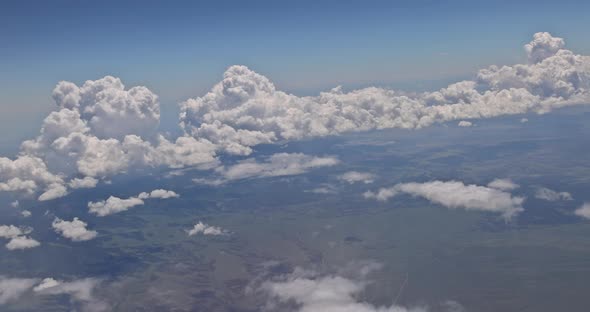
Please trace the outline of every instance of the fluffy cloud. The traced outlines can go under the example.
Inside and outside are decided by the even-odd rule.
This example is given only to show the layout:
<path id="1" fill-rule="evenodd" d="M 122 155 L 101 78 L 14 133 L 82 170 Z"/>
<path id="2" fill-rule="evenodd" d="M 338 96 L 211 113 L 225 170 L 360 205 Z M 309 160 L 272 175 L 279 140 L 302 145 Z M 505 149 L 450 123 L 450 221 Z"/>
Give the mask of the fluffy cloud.
<path id="1" fill-rule="evenodd" d="M 314 168 L 333 166 L 339 163 L 338 159 L 334 157 L 319 157 L 307 155 L 299 153 L 278 153 L 266 158 L 262 163 L 253 158 L 244 160 L 234 165 L 228 166 L 222 166 L 215 169 L 215 173 L 220 176 L 215 179 L 194 179 L 193 181 L 197 183 L 215 185 L 221 184 L 229 181 L 257 177 L 273 177 L 295 175 L 302 174 Z"/>
<path id="2" fill-rule="evenodd" d="M 140 193 L 137 197 L 141 199 L 156 198 L 165 199 L 172 198 L 176 198 L 180 196 L 181 195 L 179 195 L 173 191 L 161 189 L 156 189 L 158 190 L 154 190 L 149 193 L 145 192 Z"/>
<path id="3" fill-rule="evenodd" d="M 205 138 L 227 152 L 234 154 L 248 154 L 252 152 L 252 147 L 259 144 L 339 134 L 346 132 L 388 128 L 414 129 L 454 120 L 488 118 L 497 116 L 532 112 L 543 113 L 562 106 L 586 103 L 590 100 L 590 61 L 588 57 L 575 54 L 564 48 L 564 41 L 547 33 L 538 33 L 525 47 L 530 63 L 511 66 L 493 66 L 479 71 L 474 80 L 458 82 L 438 91 L 414 95 L 409 95 L 385 89 L 372 87 L 346 92 L 338 87 L 317 96 L 300 97 L 278 90 L 270 80 L 244 66 L 232 66 L 224 73 L 223 80 L 217 84 L 204 96 L 188 100 L 181 104 L 181 125 L 187 133 L 197 138 Z"/>
<path id="4" fill-rule="evenodd" d="M 96 237 L 98 233 L 95 231 L 86 229 L 87 223 L 82 221 L 76 217 L 71 221 L 67 221 L 57 218 L 56 217 L 52 223 L 53 229 L 64 237 L 72 240 L 77 242 L 90 240 Z"/>
<path id="5" fill-rule="evenodd" d="M 535 194 L 535 198 L 549 201 L 568 200 L 573 200 L 573 199 L 572 195 L 568 192 L 559 192 L 543 187 L 541 187 L 537 189 Z"/>
<path id="6" fill-rule="evenodd" d="M 467 185 L 458 181 L 433 181 L 424 183 L 401 183 L 389 188 L 383 188 L 376 192 L 368 192 L 364 193 L 364 197 L 385 201 L 401 193 L 405 193 L 417 197 L 423 197 L 434 203 L 439 204 L 451 209 L 460 208 L 468 210 L 477 210 L 494 212 L 502 214 L 507 220 L 523 211 L 522 204 L 525 201 L 523 197 L 512 196 L 511 194 L 498 189 L 483 186 L 473 185 Z"/>
<path id="7" fill-rule="evenodd" d="M 10 239 L 8 243 L 4 246 L 10 250 L 16 250 L 32 248 L 40 246 L 39 242 L 31 238 L 26 236 L 32 232 L 32 228 L 17 227 L 13 225 L 0 225 L 0 237 Z"/>
<path id="8" fill-rule="evenodd" d="M 44 120 L 38 137 L 21 143 L 21 151 L 15 159 L 0 157 L 0 190 L 9 191 L 19 191 L 29 194 L 42 190 L 39 200 L 49 200 L 64 196 L 68 193 L 68 187 L 73 189 L 95 187 L 99 179 L 124 172 L 134 168 L 166 166 L 173 167 L 193 166 L 216 161 L 214 144 L 205 140 L 198 140 L 192 137 L 180 137 L 172 142 L 156 133 L 160 118 L 159 105 L 156 95 L 144 87 L 134 87 L 127 90 L 118 78 L 109 76 L 93 81 L 86 81 L 81 87 L 69 82 L 60 82 L 52 92 L 58 110 L 51 112 Z"/>
<path id="9" fill-rule="evenodd" d="M 464 120 L 458 122 L 458 124 L 459 127 L 470 127 L 474 124 L 473 123 L 468 121 L 462 121 Z"/>
<path id="10" fill-rule="evenodd" d="M 313 271 L 297 268 L 291 273 L 273 279 L 262 284 L 261 289 L 269 298 L 268 310 L 279 311 L 319 312 L 323 311 L 342 312 L 354 311 L 359 312 L 424 312 L 428 310 L 423 307 L 408 308 L 394 304 L 389 306 L 378 306 L 359 300 L 360 295 L 369 283 L 365 276 L 373 269 L 369 267 L 363 267 L 364 273 L 355 278 L 338 275 L 323 275 Z"/>
<path id="11" fill-rule="evenodd" d="M 574 211 L 574 214 L 578 216 L 582 217 L 586 219 L 590 219 L 590 203 L 584 203 L 583 205 Z"/>
<path id="12" fill-rule="evenodd" d="M 508 179 L 496 179 L 492 181 L 486 186 L 500 190 L 507 191 L 513 190 L 519 188 L 519 185 L 513 182 L 512 180 Z"/>
<path id="13" fill-rule="evenodd" d="M 111 196 L 106 200 L 95 202 L 89 202 L 88 204 L 89 212 L 93 213 L 101 217 L 104 216 L 120 212 L 125 211 L 132 207 L 144 204 L 144 199 L 155 198 L 165 199 L 179 197 L 179 195 L 172 191 L 159 189 L 148 192 L 143 192 L 135 196 L 130 197 L 126 199 L 122 199 L 118 197 Z"/>
<path id="14" fill-rule="evenodd" d="M 22 212 L 21 210 L 21 215 L 25 218 L 29 217 L 33 214 L 28 210 L 23 210 Z"/>
<path id="15" fill-rule="evenodd" d="M 199 221 L 192 229 L 186 231 L 188 235 L 189 236 L 198 235 L 196 234 L 211 235 L 223 235 L 227 232 L 219 227 L 211 226 L 203 223 Z"/>

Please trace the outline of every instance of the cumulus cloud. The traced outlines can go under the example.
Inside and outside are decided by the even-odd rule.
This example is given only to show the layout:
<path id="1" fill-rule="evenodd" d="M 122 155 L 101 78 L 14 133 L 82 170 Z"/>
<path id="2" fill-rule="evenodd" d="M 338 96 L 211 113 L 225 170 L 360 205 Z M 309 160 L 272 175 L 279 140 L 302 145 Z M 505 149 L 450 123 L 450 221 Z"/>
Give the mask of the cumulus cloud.
<path id="1" fill-rule="evenodd" d="M 427 312 L 427 307 L 416 307 L 408 308 L 394 304 L 389 306 L 378 306 L 358 299 L 369 283 L 365 276 L 375 268 L 365 266 L 358 270 L 365 270 L 354 278 L 335 274 L 321 274 L 315 271 L 296 268 L 292 273 L 276 277 L 262 284 L 260 290 L 268 296 L 267 310 L 276 311 L 318 312 L 322 311 L 345 312 L 349 311 L 362 312 Z"/>
<path id="2" fill-rule="evenodd" d="M 21 210 L 21 215 L 25 218 L 29 217 L 33 214 L 28 210 L 23 210 L 22 212 Z"/>
<path id="3" fill-rule="evenodd" d="M 340 162 L 337 158 L 329 156 L 319 157 L 298 153 L 278 153 L 267 157 L 264 161 L 260 162 L 253 158 L 244 160 L 234 165 L 228 166 L 222 166 L 215 169 L 215 173 L 220 177 L 212 179 L 194 179 L 193 181 L 201 184 L 218 185 L 229 181 L 242 179 L 264 177 L 275 177 L 282 176 L 297 175 L 305 173 L 312 169 L 316 168 L 334 166 Z"/>
<path id="4" fill-rule="evenodd" d="M 210 142 L 185 136 L 170 141 L 155 131 L 159 125 L 160 111 L 157 96 L 145 87 L 134 87 L 127 90 L 119 78 L 107 76 L 101 79 L 86 81 L 81 87 L 69 82 L 60 81 L 52 93 L 58 108 L 49 114 L 42 123 L 40 133 L 37 137 L 22 143 L 20 152 L 15 159 L 0 157 L 0 190 L 9 191 L 17 191 L 32 194 L 40 190 L 39 200 L 48 200 L 64 196 L 68 193 L 68 187 L 73 189 L 95 187 L 99 179 L 125 172 L 134 168 L 164 166 L 175 167 L 192 166 L 215 161 L 215 146 Z"/>
<path id="5" fill-rule="evenodd" d="M 459 121 L 458 124 L 459 127 L 470 127 L 474 124 L 472 122 L 461 120 L 463 121 Z"/>
<path id="6" fill-rule="evenodd" d="M 173 191 L 161 189 L 156 189 L 158 190 L 154 190 L 149 193 L 143 192 L 138 195 L 138 198 L 142 199 L 153 198 L 158 198 L 162 199 L 175 198 L 179 197 L 181 195 L 179 195 Z"/>
<path id="7" fill-rule="evenodd" d="M 519 185 L 513 182 L 512 180 L 508 179 L 496 179 L 492 181 L 486 186 L 500 190 L 507 191 L 513 190 L 519 188 Z"/>
<path id="8" fill-rule="evenodd" d="M 16 250 L 32 248 L 40 246 L 39 242 L 25 235 L 32 233 L 32 228 L 22 227 L 17 227 L 13 225 L 0 225 L 0 238 L 6 238 L 10 240 L 5 246 L 8 250 Z"/>
<path id="9" fill-rule="evenodd" d="M 196 234 L 211 235 L 222 235 L 226 234 L 226 231 L 219 227 L 212 226 L 205 224 L 200 221 L 191 229 L 186 231 L 188 235 L 189 236 L 198 235 Z"/>
<path id="10" fill-rule="evenodd" d="M 346 182 L 350 184 L 355 184 L 353 183 L 361 182 L 367 184 L 373 183 L 375 178 L 375 175 L 371 173 L 354 171 L 349 171 L 339 176 L 338 179 Z"/>
<path id="11" fill-rule="evenodd" d="M 584 203 L 583 205 L 574 211 L 574 214 L 581 217 L 586 219 L 590 219 L 590 203 Z"/>
<path id="12" fill-rule="evenodd" d="M 19 202 L 18 200 L 14 200 L 16 201 L 11 202 L 11 206 L 14 208 L 18 208 L 19 206 Z"/>
<path id="13" fill-rule="evenodd" d="M 523 123 L 527 123 L 529 121 L 528 118 L 521 118 L 520 122 Z"/>
<path id="14" fill-rule="evenodd" d="M 93 213 L 101 217 L 112 214 L 118 213 L 139 205 L 144 205 L 144 199 L 155 198 L 166 199 L 179 197 L 179 195 L 172 191 L 159 189 L 148 192 L 143 192 L 135 196 L 124 199 L 115 196 L 111 196 L 106 200 L 95 202 L 89 202 L 88 204 L 89 212 Z"/>
<path id="15" fill-rule="evenodd" d="M 513 196 L 509 193 L 498 189 L 483 186 L 473 185 L 466 185 L 462 182 L 458 181 L 434 181 L 424 183 L 401 183 L 389 188 L 382 188 L 376 192 L 369 191 L 364 193 L 364 197 L 378 200 L 385 201 L 401 193 L 405 193 L 417 197 L 422 197 L 432 202 L 452 209 L 461 208 L 468 210 L 477 210 L 501 213 L 507 220 L 523 211 L 522 204 L 525 200 L 523 197 Z"/>
<path id="16" fill-rule="evenodd" d="M 372 87 L 346 92 L 338 87 L 317 96 L 300 97 L 278 90 L 269 79 L 244 66 L 232 66 L 224 73 L 223 80 L 217 84 L 204 96 L 188 100 L 181 104 L 181 125 L 187 133 L 195 137 L 209 140 L 228 153 L 245 155 L 252 152 L 252 147 L 260 144 L 339 134 L 346 132 L 390 128 L 418 129 L 437 123 L 455 120 L 489 118 L 503 115 L 520 114 L 531 112 L 543 113 L 562 106 L 587 103 L 590 98 L 590 59 L 565 49 L 563 39 L 554 37 L 547 33 L 538 33 L 525 48 L 530 63 L 511 66 L 493 66 L 479 71 L 473 80 L 458 82 L 438 91 L 409 95 L 385 89 Z"/>
<path id="17" fill-rule="evenodd" d="M 573 199 L 572 195 L 568 192 L 558 192 L 544 187 L 540 187 L 536 189 L 535 198 L 549 201 L 568 200 L 573 200 Z"/>
<path id="18" fill-rule="evenodd" d="M 68 184 L 70 188 L 74 189 L 87 188 L 93 188 L 97 185 L 98 181 L 96 178 L 90 177 L 86 177 L 82 178 L 75 178 L 71 180 Z"/>
<path id="19" fill-rule="evenodd" d="M 86 229 L 87 223 L 75 217 L 72 221 L 66 221 L 59 218 L 55 218 L 52 224 L 53 229 L 64 237 L 72 240 L 77 242 L 90 240 L 96 237 L 98 233 L 95 231 Z"/>

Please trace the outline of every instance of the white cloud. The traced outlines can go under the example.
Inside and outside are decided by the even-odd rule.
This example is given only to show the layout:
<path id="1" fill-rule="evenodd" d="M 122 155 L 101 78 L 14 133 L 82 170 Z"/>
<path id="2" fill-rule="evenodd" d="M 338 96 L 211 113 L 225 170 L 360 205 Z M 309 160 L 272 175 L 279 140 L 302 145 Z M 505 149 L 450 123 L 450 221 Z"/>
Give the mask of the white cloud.
<path id="1" fill-rule="evenodd" d="M 519 188 L 519 185 L 515 183 L 512 180 L 508 179 L 496 179 L 492 181 L 486 186 L 493 188 L 505 191 L 508 191 L 513 190 Z"/>
<path id="2" fill-rule="evenodd" d="M 527 123 L 529 121 L 528 118 L 523 118 L 519 121 L 522 123 Z"/>
<path id="3" fill-rule="evenodd" d="M 574 214 L 581 217 L 588 219 L 590 219 L 590 203 L 584 203 L 583 205 L 574 211 Z"/>
<path id="4" fill-rule="evenodd" d="M 34 239 L 31 238 L 26 236 L 18 236 L 10 239 L 10 241 L 5 245 L 7 249 L 12 250 L 16 250 L 27 249 L 36 247 L 40 246 L 40 243 Z"/>
<path id="5" fill-rule="evenodd" d="M 93 188 L 97 185 L 98 181 L 96 178 L 90 177 L 86 177 L 82 178 L 75 178 L 71 180 L 68 184 L 70 188 L 74 189 L 87 188 Z"/>
<path id="6" fill-rule="evenodd" d="M 514 196 L 501 190 L 477 185 L 466 185 L 459 181 L 433 181 L 424 183 L 401 183 L 389 188 L 382 188 L 377 192 L 368 192 L 364 193 L 364 197 L 385 201 L 401 193 L 405 193 L 414 196 L 423 197 L 434 203 L 442 205 L 448 208 L 462 208 L 468 210 L 477 210 L 495 212 L 502 214 L 507 220 L 523 211 L 522 204 L 525 198 Z"/>
<path id="7" fill-rule="evenodd" d="M 412 95 L 374 87 L 345 92 L 339 87 L 315 96 L 300 97 L 278 90 L 268 78 L 255 72 L 244 66 L 232 66 L 224 74 L 223 80 L 217 84 L 204 96 L 188 100 L 181 104 L 181 124 L 185 131 L 196 138 L 209 140 L 228 153 L 245 155 L 252 152 L 252 147 L 260 144 L 339 134 L 351 131 L 392 128 L 416 129 L 447 121 L 487 118 L 531 112 L 543 113 L 562 106 L 587 103 L 590 99 L 590 57 L 577 55 L 564 48 L 563 39 L 553 37 L 547 33 L 538 33 L 525 48 L 531 63 L 511 66 L 491 66 L 478 72 L 475 80 L 458 82 L 438 91 Z"/>
<path id="8" fill-rule="evenodd" d="M 87 223 L 82 221 L 76 217 L 71 221 L 67 221 L 57 218 L 56 217 L 52 223 L 53 229 L 64 237 L 72 240 L 77 242 L 90 240 L 96 237 L 98 233 L 95 231 L 86 229 Z"/>
<path id="9" fill-rule="evenodd" d="M 155 190 L 154 190 L 149 193 L 143 192 L 138 195 L 138 198 L 142 199 L 153 198 L 167 199 L 170 198 L 177 198 L 181 195 L 179 195 L 173 191 L 161 189 L 157 189 Z"/>
<path id="10" fill-rule="evenodd" d="M 8 250 L 16 250 L 32 248 L 39 246 L 40 244 L 39 242 L 31 238 L 26 236 L 32 232 L 32 228 L 20 227 L 20 228 L 13 225 L 0 225 L 0 238 L 6 238 L 10 240 L 5 246 Z"/>
<path id="11" fill-rule="evenodd" d="M 365 273 L 357 273 L 360 277 L 352 278 L 336 275 L 323 275 L 313 271 L 296 268 L 292 273 L 275 278 L 269 281 L 264 282 L 260 288 L 269 298 L 267 305 L 268 309 L 279 311 L 320 312 L 328 311 L 334 312 L 424 312 L 428 309 L 424 307 L 408 308 L 394 304 L 389 306 L 378 306 L 358 299 L 369 283 L 366 276 L 372 268 L 364 267 Z"/>
<path id="12" fill-rule="evenodd" d="M 203 223 L 199 221 L 192 229 L 186 231 L 188 235 L 189 236 L 198 235 L 196 234 L 211 235 L 222 235 L 226 234 L 226 231 L 219 227 L 211 226 Z"/>
<path id="13" fill-rule="evenodd" d="M 63 185 L 61 184 L 55 183 L 50 185 L 49 185 L 47 190 L 38 197 L 39 202 L 40 201 L 45 201 L 54 199 L 62 197 L 68 194 L 67 188 Z"/>
<path id="14" fill-rule="evenodd" d="M 143 205 L 144 201 L 136 197 L 131 197 L 126 199 L 122 199 L 114 196 L 110 196 L 105 202 L 105 200 L 97 202 L 89 202 L 88 204 L 89 212 L 93 213 L 101 217 L 112 214 L 128 210 L 128 209 L 138 205 Z"/>
<path id="15" fill-rule="evenodd" d="M 349 183 L 350 184 L 361 182 L 367 184 L 373 183 L 375 178 L 375 175 L 371 173 L 354 171 L 350 171 L 343 174 L 338 177 L 341 180 Z"/>
<path id="16" fill-rule="evenodd" d="M 339 163 L 338 159 L 330 156 L 322 157 L 311 156 L 299 153 L 278 153 L 266 158 L 262 163 L 253 158 L 244 160 L 234 165 L 218 167 L 215 171 L 220 177 L 211 179 L 193 179 L 194 182 L 202 184 L 217 185 L 222 184 L 228 181 L 251 178 L 287 176 L 303 174 L 314 168 L 333 166 Z"/>
<path id="17" fill-rule="evenodd" d="M 20 298 L 24 294 L 32 288 L 34 284 L 38 282 L 38 279 L 30 278 L 9 278 L 0 276 L 0 304 L 5 304 L 8 302 L 16 300 Z"/>
<path id="18" fill-rule="evenodd" d="M 21 215 L 26 218 L 31 216 L 33 214 L 28 210 L 23 210 L 22 212 L 21 210 Z"/>
<path id="19" fill-rule="evenodd" d="M 14 200 L 16 201 L 11 202 L 11 206 L 14 208 L 18 208 L 19 206 L 19 202 L 18 200 Z"/>
<path id="20" fill-rule="evenodd" d="M 472 122 L 468 121 L 461 120 L 463 121 L 459 121 L 458 124 L 459 127 L 470 127 L 474 124 Z"/>
<path id="21" fill-rule="evenodd" d="M 111 196 L 106 200 L 95 202 L 89 202 L 88 204 L 89 212 L 93 213 L 101 217 L 112 214 L 128 210 L 130 208 L 140 205 L 144 205 L 144 200 L 152 198 L 167 199 L 181 196 L 171 190 L 157 189 L 150 192 L 143 192 L 135 196 L 130 197 L 126 199 L 122 199 L 118 197 Z"/>
<path id="22" fill-rule="evenodd" d="M 568 192 L 558 192 L 544 187 L 540 187 L 536 190 L 535 197 L 535 198 L 549 201 L 568 200 L 573 200 L 573 199 L 572 195 Z"/>

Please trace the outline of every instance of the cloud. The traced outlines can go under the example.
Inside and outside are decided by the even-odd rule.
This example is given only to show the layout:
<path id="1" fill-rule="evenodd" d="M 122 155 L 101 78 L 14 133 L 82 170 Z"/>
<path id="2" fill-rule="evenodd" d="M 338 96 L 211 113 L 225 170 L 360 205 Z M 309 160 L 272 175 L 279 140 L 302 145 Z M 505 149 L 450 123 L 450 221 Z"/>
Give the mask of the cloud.
<path id="1" fill-rule="evenodd" d="M 472 122 L 461 120 L 463 121 L 459 121 L 458 124 L 459 127 L 470 127 L 474 124 Z"/>
<path id="2" fill-rule="evenodd" d="M 23 210 L 22 212 L 21 210 L 21 215 L 25 218 L 29 217 L 33 214 L 28 210 Z"/>
<path id="3" fill-rule="evenodd" d="M 158 190 L 154 190 L 149 193 L 143 192 L 138 195 L 138 198 L 142 199 L 153 198 L 158 198 L 162 199 L 175 198 L 179 197 L 181 195 L 179 195 L 173 191 L 161 189 L 156 189 Z"/>
<path id="4" fill-rule="evenodd" d="M 500 190 L 507 191 L 513 190 L 519 188 L 519 185 L 513 182 L 512 180 L 508 179 L 496 179 L 492 181 L 486 186 L 496 189 Z"/>
<path id="5" fill-rule="evenodd" d="M 20 227 L 20 228 L 13 225 L 0 225 L 0 238 L 6 238 L 10 239 L 8 243 L 4 246 L 10 250 L 18 250 L 32 248 L 40 246 L 39 242 L 31 238 L 26 236 L 31 233 L 33 229 L 31 228 Z"/>
<path id="6" fill-rule="evenodd" d="M 189 236 L 198 235 L 196 234 L 211 235 L 223 235 L 227 232 L 219 227 L 211 226 L 203 223 L 199 221 L 192 229 L 186 231 L 188 235 Z"/>
<path id="7" fill-rule="evenodd" d="M 118 197 L 111 196 L 106 200 L 95 202 L 89 202 L 88 204 L 89 212 L 93 213 L 101 217 L 108 215 L 117 213 L 128 210 L 130 208 L 140 205 L 144 205 L 144 199 L 155 198 L 165 199 L 179 197 L 179 195 L 172 191 L 159 189 L 148 192 L 143 192 L 135 196 L 130 197 L 126 199 L 122 199 Z"/>
<path id="8" fill-rule="evenodd" d="M 337 158 L 329 156 L 323 157 L 319 157 L 298 153 L 278 153 L 267 157 L 262 163 L 253 158 L 247 159 L 230 166 L 222 166 L 215 169 L 215 173 L 220 177 L 212 179 L 193 179 L 194 182 L 202 184 L 217 185 L 222 184 L 229 181 L 249 178 L 272 177 L 295 175 L 303 174 L 312 169 L 333 166 L 340 162 Z"/>
<path id="9" fill-rule="evenodd" d="M 292 273 L 280 276 L 265 282 L 261 285 L 260 290 L 268 296 L 267 310 L 278 311 L 321 312 L 321 311 L 342 312 L 354 311 L 359 312 L 427 312 L 427 307 L 417 307 L 409 308 L 393 304 L 389 306 L 377 306 L 359 299 L 369 282 L 365 276 L 375 268 L 367 267 L 358 268 L 359 272 L 364 269 L 364 273 L 356 272 L 357 277 L 347 277 L 335 274 L 320 274 L 313 271 L 296 268 Z"/>
<path id="10" fill-rule="evenodd" d="M 375 175 L 370 173 L 354 171 L 349 171 L 339 176 L 338 179 L 346 182 L 350 184 L 361 182 L 367 184 L 373 183 L 375 178 Z"/>
<path id="11" fill-rule="evenodd" d="M 385 201 L 401 193 L 409 194 L 415 197 L 422 197 L 432 202 L 452 209 L 461 208 L 468 210 L 474 210 L 487 211 L 499 213 L 508 220 L 523 211 L 522 204 L 526 198 L 513 196 L 511 194 L 498 189 L 475 185 L 466 185 L 462 182 L 458 181 L 434 181 L 424 183 L 401 183 L 389 188 L 382 188 L 376 192 L 369 191 L 363 194 L 365 198 L 369 198 L 378 200 Z"/>
<path id="12" fill-rule="evenodd" d="M 94 290 L 101 281 L 95 278 L 86 278 L 67 281 L 62 281 L 51 278 L 46 278 L 42 280 L 38 278 L 8 278 L 0 276 L 0 304 L 5 304 L 11 301 L 16 301 L 26 294 L 37 296 L 45 296 L 68 295 L 74 303 L 81 303 L 84 311 L 90 311 L 97 312 L 110 310 L 107 304 L 95 298 L 93 294 Z"/>
<path id="13" fill-rule="evenodd" d="M 16 201 L 11 202 L 11 206 L 14 208 L 18 208 L 19 206 L 19 202 L 18 200 L 14 200 Z"/>
<path id="14" fill-rule="evenodd" d="M 520 122 L 523 123 L 527 123 L 529 121 L 528 118 L 521 118 Z"/>
<path id="15" fill-rule="evenodd" d="M 0 304 L 5 304 L 11 301 L 17 300 L 24 294 L 32 288 L 38 281 L 38 279 L 30 278 L 9 278 L 0 276 Z"/>
<path id="16" fill-rule="evenodd" d="M 86 229 L 87 223 L 82 221 L 76 217 L 71 221 L 67 221 L 57 218 L 56 217 L 52 223 L 53 229 L 64 237 L 76 242 L 90 240 L 96 237 L 98 232 L 91 230 Z"/>
<path id="17" fill-rule="evenodd" d="M 93 188 L 97 185 L 98 181 L 96 178 L 90 177 L 86 177 L 82 178 L 75 178 L 71 180 L 68 184 L 70 188 L 74 189 L 87 188 Z"/>
<path id="18" fill-rule="evenodd" d="M 540 187 L 536 190 L 535 197 L 535 198 L 549 201 L 568 200 L 573 200 L 573 199 L 572 195 L 568 192 L 557 192 L 553 190 L 544 187 Z"/>
<path id="19" fill-rule="evenodd" d="M 584 203 L 583 205 L 574 211 L 574 214 L 578 216 L 582 217 L 586 219 L 590 219 L 590 203 Z"/>
<path id="20" fill-rule="evenodd" d="M 315 96 L 300 97 L 278 90 L 268 78 L 244 66 L 232 66 L 224 73 L 223 80 L 201 97 L 190 99 L 181 104 L 181 125 L 186 132 L 196 138 L 209 140 L 221 149 L 232 154 L 246 155 L 252 152 L 252 147 L 261 144 L 340 134 L 347 132 L 389 128 L 417 129 L 444 122 L 456 120 L 488 118 L 505 115 L 521 114 L 530 112 L 543 113 L 566 105 L 585 104 L 590 100 L 590 59 L 565 49 L 563 39 L 554 37 L 547 33 L 537 33 L 529 44 L 524 46 L 530 63 L 510 66 L 491 66 L 478 72 L 475 79 L 459 82 L 437 91 L 411 95 L 381 88 L 372 87 L 345 92 L 339 87 Z"/>

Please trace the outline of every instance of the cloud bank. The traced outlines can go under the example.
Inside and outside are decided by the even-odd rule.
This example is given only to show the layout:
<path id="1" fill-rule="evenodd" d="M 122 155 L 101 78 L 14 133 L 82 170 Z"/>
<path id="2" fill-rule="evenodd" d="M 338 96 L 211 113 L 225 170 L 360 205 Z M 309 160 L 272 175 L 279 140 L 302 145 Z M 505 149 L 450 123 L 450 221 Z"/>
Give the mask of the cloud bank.
<path id="1" fill-rule="evenodd" d="M 513 196 L 509 193 L 498 189 L 471 184 L 467 185 L 459 181 L 433 181 L 424 183 L 400 183 L 388 188 L 382 188 L 375 192 L 369 191 L 363 194 L 365 198 L 375 199 L 381 201 L 386 201 L 396 196 L 401 193 L 409 194 L 415 197 L 422 197 L 434 203 L 453 209 L 460 208 L 468 210 L 474 210 L 487 211 L 499 213 L 508 220 L 523 211 L 522 204 L 526 198 L 523 197 Z"/>

